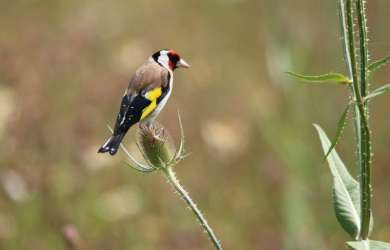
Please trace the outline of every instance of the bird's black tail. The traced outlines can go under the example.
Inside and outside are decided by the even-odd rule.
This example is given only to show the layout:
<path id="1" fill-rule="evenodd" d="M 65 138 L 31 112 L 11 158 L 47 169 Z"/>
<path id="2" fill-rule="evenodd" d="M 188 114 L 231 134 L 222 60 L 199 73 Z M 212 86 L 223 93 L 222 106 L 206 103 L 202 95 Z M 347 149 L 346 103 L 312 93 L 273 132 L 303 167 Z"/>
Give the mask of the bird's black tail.
<path id="1" fill-rule="evenodd" d="M 124 136 L 124 134 L 120 134 L 118 135 L 112 135 L 101 147 L 98 151 L 98 153 L 104 153 L 109 152 L 111 156 L 112 155 L 115 155 L 117 151 Z"/>

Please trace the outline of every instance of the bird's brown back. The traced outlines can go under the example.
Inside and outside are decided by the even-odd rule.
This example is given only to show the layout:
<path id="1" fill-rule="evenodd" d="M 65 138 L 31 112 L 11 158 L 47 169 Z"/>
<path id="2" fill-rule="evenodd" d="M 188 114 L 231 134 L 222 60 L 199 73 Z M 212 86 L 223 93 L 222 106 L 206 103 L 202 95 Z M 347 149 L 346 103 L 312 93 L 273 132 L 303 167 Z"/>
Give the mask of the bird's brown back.
<path id="1" fill-rule="evenodd" d="M 168 84 L 169 78 L 168 80 L 169 71 L 154 61 L 149 59 L 149 60 L 139 67 L 134 75 L 130 81 L 127 92 L 129 96 L 130 95 L 137 94 L 143 91 L 147 91 L 154 88 L 159 87 L 164 87 Z"/>

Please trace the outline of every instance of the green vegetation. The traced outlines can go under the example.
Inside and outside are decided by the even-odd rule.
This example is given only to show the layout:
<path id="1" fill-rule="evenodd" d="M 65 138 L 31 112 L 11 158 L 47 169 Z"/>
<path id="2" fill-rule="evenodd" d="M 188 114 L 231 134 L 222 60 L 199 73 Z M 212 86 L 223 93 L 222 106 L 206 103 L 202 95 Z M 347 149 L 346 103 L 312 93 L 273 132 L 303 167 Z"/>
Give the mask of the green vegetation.
<path id="1" fill-rule="evenodd" d="M 368 49 L 367 26 L 364 0 L 339 0 L 341 29 L 343 34 L 345 56 L 345 60 L 347 64 L 349 79 L 341 74 L 329 74 L 318 76 L 306 76 L 294 73 L 289 74 L 299 79 L 310 81 L 335 81 L 340 83 L 351 82 L 351 96 L 350 101 L 342 115 L 338 123 L 336 136 L 331 144 L 326 135 L 319 125 L 315 125 L 320 137 L 325 155 L 328 161 L 331 172 L 334 179 L 333 194 L 333 201 L 337 219 L 346 232 L 356 241 L 346 243 L 353 249 L 389 249 L 389 244 L 382 242 L 370 242 L 369 239 L 373 227 L 371 174 L 372 176 L 372 142 L 371 133 L 369 125 L 369 103 L 367 100 L 378 95 L 385 93 L 389 86 L 385 85 L 370 93 L 368 89 L 369 85 L 369 77 L 370 69 L 374 70 L 382 66 L 387 63 L 388 58 L 381 59 L 371 64 L 368 61 Z M 360 178 L 358 182 L 351 176 L 341 159 L 334 149 L 337 142 L 345 125 L 348 112 L 350 106 L 354 106 L 354 120 L 356 136 L 357 166 L 359 169 L 359 174 Z M 356 45 L 355 39 L 356 35 L 358 38 L 358 45 Z M 344 78 L 349 80 L 334 80 Z M 357 23 L 354 23 L 356 17 Z"/>
<path id="2" fill-rule="evenodd" d="M 339 200 L 339 212 L 344 211 L 341 204 L 355 197 L 360 174 L 353 126 L 358 126 L 352 88 L 348 69 L 339 82 L 302 84 L 285 73 L 290 70 L 309 73 L 344 72 L 335 1 L 287 0 L 211 0 L 181 1 L 120 0 L 116 1 L 75 0 L 37 1 L 2 1 L 0 12 L 0 190 L 0 249 L 79 250 L 209 250 L 213 248 L 207 236 L 195 220 L 192 212 L 173 192 L 162 171 L 152 171 L 137 147 L 139 141 L 137 128 L 131 129 L 123 142 L 126 150 L 139 164 L 135 164 L 122 150 L 115 157 L 95 153 L 109 134 L 105 124 L 113 125 L 123 92 L 136 68 L 153 52 L 162 48 L 173 48 L 191 64 L 192 69 L 175 72 L 173 91 L 169 102 L 157 119 L 170 133 L 169 138 L 181 138 L 176 113 L 179 108 L 185 129 L 187 157 L 173 168 L 214 230 L 224 249 L 251 250 L 331 250 L 346 249 L 344 242 L 349 237 L 336 220 L 343 220 L 345 228 L 352 234 L 361 226 L 361 216 L 334 217 L 330 188 L 335 178 L 338 186 L 345 186 L 351 175 L 355 180 Z M 371 205 L 376 224 L 367 244 L 374 246 L 380 244 L 372 239 L 390 242 L 389 183 L 389 85 L 389 58 L 379 59 L 390 52 L 389 16 L 390 1 L 368 1 L 370 59 L 368 63 L 370 85 L 362 101 L 370 106 L 369 121 L 374 157 L 371 165 L 373 193 Z M 321 151 L 313 122 L 322 126 L 330 138 L 325 151 Z M 336 164 L 334 177 L 325 163 L 325 155 Z M 127 161 L 132 161 L 133 168 L 142 165 L 144 174 L 129 168 Z M 347 175 L 335 156 L 335 149 L 348 170 Z M 360 203 L 348 203 L 350 209 L 360 210 Z M 358 249 L 360 243 L 353 240 L 350 245 Z M 357 60 L 358 82 L 361 77 Z"/>
<path id="3" fill-rule="evenodd" d="M 146 165 L 138 162 L 132 157 L 122 144 L 120 146 L 128 157 L 130 161 L 129 166 L 143 173 L 149 173 L 155 171 L 161 171 L 167 180 L 172 186 L 176 193 L 180 196 L 193 212 L 196 218 L 209 237 L 216 250 L 221 250 L 222 246 L 205 218 L 197 206 L 188 193 L 179 182 L 173 169 L 174 166 L 185 157 L 184 150 L 184 132 L 179 114 L 179 120 L 181 131 L 181 138 L 180 143 L 174 154 L 171 154 L 168 144 L 168 138 L 166 130 L 164 128 L 157 125 L 153 125 L 150 127 L 141 126 L 139 134 L 139 149 L 144 157 L 144 159 L 147 163 Z"/>

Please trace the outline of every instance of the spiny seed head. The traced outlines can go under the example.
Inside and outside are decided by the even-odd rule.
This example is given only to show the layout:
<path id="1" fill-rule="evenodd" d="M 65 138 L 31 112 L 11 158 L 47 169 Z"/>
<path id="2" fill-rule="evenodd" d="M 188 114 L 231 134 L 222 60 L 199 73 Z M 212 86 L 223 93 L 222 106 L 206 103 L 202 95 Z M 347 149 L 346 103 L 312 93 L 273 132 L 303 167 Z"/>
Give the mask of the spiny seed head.
<path id="1" fill-rule="evenodd" d="M 155 168 L 163 168 L 167 166 L 171 158 L 169 150 L 168 141 L 168 134 L 164 128 L 157 125 L 151 125 L 147 126 L 145 125 L 141 125 L 139 130 L 138 143 L 147 161 L 151 163 Z"/>

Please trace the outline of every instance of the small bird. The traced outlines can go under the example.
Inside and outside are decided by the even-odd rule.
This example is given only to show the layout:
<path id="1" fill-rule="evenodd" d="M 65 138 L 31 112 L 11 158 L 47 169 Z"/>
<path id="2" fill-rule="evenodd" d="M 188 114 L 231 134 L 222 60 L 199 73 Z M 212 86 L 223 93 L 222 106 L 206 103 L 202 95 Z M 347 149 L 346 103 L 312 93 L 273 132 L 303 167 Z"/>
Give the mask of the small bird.
<path id="1" fill-rule="evenodd" d="M 167 102 L 172 91 L 173 77 L 173 71 L 178 68 L 188 68 L 191 66 L 186 62 L 173 50 L 164 49 L 155 53 L 143 64 L 139 67 L 129 83 L 122 100 L 112 136 L 104 143 L 98 151 L 98 153 L 104 153 L 108 152 L 112 155 L 115 155 L 123 139 L 130 127 L 138 122 L 150 126 Z"/>

